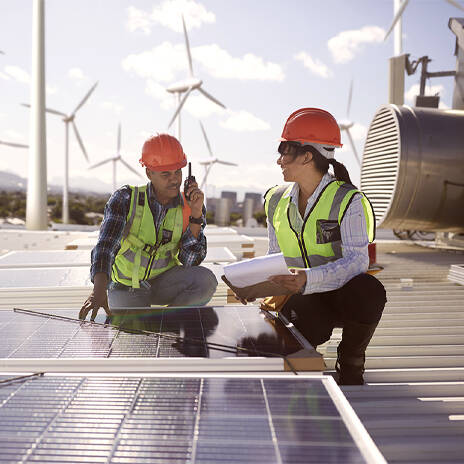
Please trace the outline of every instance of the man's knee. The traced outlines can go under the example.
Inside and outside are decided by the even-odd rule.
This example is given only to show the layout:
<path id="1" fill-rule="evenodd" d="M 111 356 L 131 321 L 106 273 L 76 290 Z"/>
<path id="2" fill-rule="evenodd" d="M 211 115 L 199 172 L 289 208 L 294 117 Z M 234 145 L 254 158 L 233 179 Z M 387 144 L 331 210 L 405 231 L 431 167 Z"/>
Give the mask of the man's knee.
<path id="1" fill-rule="evenodd" d="M 208 297 L 211 298 L 216 290 L 218 283 L 216 278 L 213 272 L 207 268 L 202 266 L 196 266 L 191 268 L 194 274 L 193 285 L 198 288 L 199 291 L 206 296 L 210 296 Z"/>

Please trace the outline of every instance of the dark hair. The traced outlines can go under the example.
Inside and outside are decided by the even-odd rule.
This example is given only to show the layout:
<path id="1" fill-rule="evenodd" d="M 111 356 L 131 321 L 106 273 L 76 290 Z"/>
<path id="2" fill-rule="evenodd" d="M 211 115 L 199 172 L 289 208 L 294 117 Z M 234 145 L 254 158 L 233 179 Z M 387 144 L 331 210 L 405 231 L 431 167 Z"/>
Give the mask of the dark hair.
<path id="1" fill-rule="evenodd" d="M 300 154 L 308 151 L 313 154 L 313 160 L 315 164 L 316 169 L 322 174 L 328 173 L 329 165 L 330 163 L 333 167 L 335 178 L 340 181 L 343 181 L 352 185 L 353 185 L 348 172 L 344 164 L 341 163 L 333 158 L 329 159 L 325 158 L 316 148 L 310 145 L 300 147 Z"/>

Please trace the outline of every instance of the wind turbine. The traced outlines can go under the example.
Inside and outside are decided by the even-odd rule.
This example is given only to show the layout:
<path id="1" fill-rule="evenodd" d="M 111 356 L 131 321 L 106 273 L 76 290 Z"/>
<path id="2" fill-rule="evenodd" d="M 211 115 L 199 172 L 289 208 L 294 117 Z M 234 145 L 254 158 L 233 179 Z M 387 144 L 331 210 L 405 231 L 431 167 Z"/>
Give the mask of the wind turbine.
<path id="1" fill-rule="evenodd" d="M 197 90 L 210 100 L 225 109 L 225 105 L 211 95 L 202 88 L 203 81 L 195 76 L 194 77 L 191 52 L 184 18 L 182 15 L 183 29 L 184 33 L 189 69 L 189 77 L 188 77 L 182 81 L 175 83 L 166 89 L 167 91 L 176 95 L 177 97 L 177 108 L 168 125 L 169 129 L 177 117 L 177 137 L 180 142 L 181 134 L 181 117 L 180 112 L 185 102 L 192 91 Z M 185 94 L 181 100 L 181 94 Z"/>
<path id="2" fill-rule="evenodd" d="M 410 0 L 394 0 L 394 17 L 393 21 L 384 38 L 385 41 L 392 31 L 394 28 L 395 30 L 394 55 L 398 56 L 402 54 L 402 15 Z M 464 7 L 455 0 L 443 0 L 455 7 L 463 11 L 464 11 Z"/>
<path id="3" fill-rule="evenodd" d="M 340 126 L 341 131 L 345 131 L 349 140 L 350 144 L 359 166 L 361 166 L 361 162 L 355 145 L 350 131 L 354 124 L 354 122 L 349 120 L 349 116 L 352 98 L 353 86 L 353 80 L 351 82 L 348 99 L 347 110 L 347 120 L 343 122 L 339 123 L 339 128 Z"/>
<path id="4" fill-rule="evenodd" d="M 64 173 L 63 196 L 63 204 L 62 219 L 64 224 L 69 224 L 69 201 L 68 197 L 69 183 L 69 125 L 71 123 L 77 140 L 85 158 L 89 163 L 89 159 L 76 125 L 74 121 L 77 112 L 86 102 L 95 89 L 98 83 L 98 80 L 90 89 L 84 97 L 76 107 L 73 112 L 68 115 L 62 112 L 49 108 L 45 108 L 45 111 L 62 117 L 62 119 L 65 124 L 65 160 Z M 30 107 L 29 103 L 22 106 Z"/>
<path id="5" fill-rule="evenodd" d="M 113 162 L 113 193 L 116 189 L 116 170 L 117 162 L 119 161 L 128 169 L 134 173 L 138 176 L 143 179 L 143 176 L 138 172 L 130 165 L 123 159 L 120 153 L 121 143 L 121 124 L 119 124 L 118 127 L 117 146 L 116 155 L 112 157 L 108 158 L 89 167 L 89 169 L 93 169 L 109 162 Z"/>
<path id="6" fill-rule="evenodd" d="M 24 144 L 15 143 L 11 142 L 7 142 L 3 141 L 0 140 L 0 145 L 11 146 L 9 147 L 25 148 L 29 148 L 29 146 Z"/>
<path id="7" fill-rule="evenodd" d="M 214 156 L 211 147 L 210 143 L 207 136 L 203 125 L 200 120 L 200 125 L 210 157 L 209 159 L 205 160 L 199 162 L 199 164 L 204 166 L 205 172 L 202 182 L 200 186 L 200 189 L 204 190 L 205 201 L 207 197 L 206 193 L 207 181 L 208 175 L 213 165 L 217 163 L 220 164 L 232 166 L 239 166 L 235 163 L 229 162 L 221 160 Z"/>

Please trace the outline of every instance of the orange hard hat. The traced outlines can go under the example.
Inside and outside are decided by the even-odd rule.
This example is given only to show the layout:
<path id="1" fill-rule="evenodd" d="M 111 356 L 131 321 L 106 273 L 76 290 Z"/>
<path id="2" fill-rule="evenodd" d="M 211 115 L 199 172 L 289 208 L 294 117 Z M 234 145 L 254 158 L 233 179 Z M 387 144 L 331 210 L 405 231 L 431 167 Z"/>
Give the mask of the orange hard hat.
<path id="1" fill-rule="evenodd" d="M 158 134 L 145 141 L 142 150 L 142 156 L 139 161 L 141 165 L 152 171 L 165 171 L 176 170 L 186 166 L 187 162 L 183 149 L 179 141 L 174 137 L 168 134 Z"/>
<path id="2" fill-rule="evenodd" d="M 303 108 L 296 111 L 290 115 L 285 124 L 280 141 L 294 141 L 302 144 L 309 143 L 316 143 L 329 146 L 342 147 L 340 140 L 340 129 L 334 117 L 328 112 L 324 110 L 316 108 Z"/>

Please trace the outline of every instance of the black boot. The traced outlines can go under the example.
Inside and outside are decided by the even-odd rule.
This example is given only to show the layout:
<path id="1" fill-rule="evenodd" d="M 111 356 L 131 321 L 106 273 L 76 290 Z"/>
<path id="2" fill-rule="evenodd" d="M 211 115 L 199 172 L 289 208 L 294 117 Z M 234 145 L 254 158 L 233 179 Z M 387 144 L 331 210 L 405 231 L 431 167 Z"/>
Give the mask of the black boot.
<path id="1" fill-rule="evenodd" d="M 363 385 L 364 381 L 363 377 L 365 358 L 365 351 L 374 333 L 378 323 L 370 324 L 364 324 L 353 321 L 346 321 L 343 328 L 342 339 L 337 349 L 337 353 L 336 370 L 338 374 L 338 385 Z"/>

